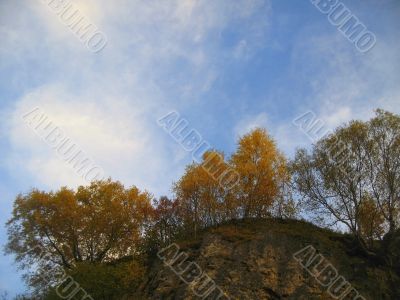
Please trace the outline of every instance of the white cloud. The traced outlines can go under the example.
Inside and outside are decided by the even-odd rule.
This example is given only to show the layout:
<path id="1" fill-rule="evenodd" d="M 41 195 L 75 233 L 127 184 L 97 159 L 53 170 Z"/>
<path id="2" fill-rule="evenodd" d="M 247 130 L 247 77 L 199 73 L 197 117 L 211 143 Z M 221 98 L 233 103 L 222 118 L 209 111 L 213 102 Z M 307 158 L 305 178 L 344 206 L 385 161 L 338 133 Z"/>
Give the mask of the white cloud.
<path id="1" fill-rule="evenodd" d="M 69 137 L 100 166 L 105 170 L 106 175 L 126 180 L 131 177 L 133 182 L 149 188 L 149 184 L 156 179 L 152 177 L 165 165 L 155 163 L 159 154 L 154 152 L 154 146 L 158 143 L 152 138 L 151 125 L 146 127 L 146 122 L 140 109 L 136 110 L 126 102 L 117 98 L 111 99 L 88 93 L 84 95 L 73 95 L 60 86 L 46 86 L 30 93 L 18 100 L 16 107 L 9 117 L 9 136 L 13 151 L 13 159 L 9 161 L 10 167 L 16 164 L 20 169 L 14 171 L 23 175 L 25 167 L 39 183 L 52 187 L 63 185 L 76 186 L 77 183 L 85 183 L 78 174 L 74 173 L 71 167 L 58 158 L 56 152 L 22 120 L 22 116 L 37 106 L 44 111 L 55 126 L 59 126 L 65 133 Z"/>
<path id="2" fill-rule="evenodd" d="M 243 35 L 252 42 L 246 47 L 256 47 L 257 40 L 266 28 L 268 15 L 260 19 L 255 17 L 263 8 L 267 13 L 271 7 L 262 0 L 216 1 L 177 0 L 169 2 L 161 1 L 121 1 L 117 3 L 110 1 L 75 1 L 74 5 L 108 37 L 109 42 L 105 49 L 97 55 L 89 52 L 73 34 L 46 5 L 40 2 L 7 4 L 0 4 L 13 18 L 7 17 L 7 22 L 0 26 L 0 31 L 6 34 L 0 48 L 0 55 L 8 59 L 1 66 L 10 65 L 19 70 L 16 79 L 20 77 L 21 70 L 27 69 L 40 83 L 34 91 L 24 89 L 19 80 L 15 87 L 25 92 L 14 100 L 15 107 L 2 112 L 6 117 L 2 125 L 8 128 L 6 135 L 13 153 L 3 159 L 8 162 L 10 173 L 23 182 L 29 182 L 29 187 L 36 184 L 51 188 L 57 188 L 61 185 L 75 186 L 84 182 L 69 165 L 64 163 L 48 145 L 20 120 L 20 115 L 38 105 L 109 175 L 128 184 L 134 184 L 158 194 L 168 193 L 172 181 L 176 179 L 190 158 L 190 154 L 185 155 L 176 143 L 157 126 L 155 120 L 171 108 L 179 110 L 187 105 L 180 99 L 199 97 L 212 87 L 220 72 L 215 63 L 226 58 L 226 51 L 221 44 L 220 33 L 235 22 L 243 22 Z M 41 63 L 37 74 L 28 60 Z"/>
<path id="3" fill-rule="evenodd" d="M 259 113 L 261 114 L 253 115 L 248 115 L 244 117 L 238 122 L 234 128 L 234 135 L 235 139 L 249 132 L 253 129 L 260 127 L 260 128 L 264 128 L 268 127 L 268 117 L 266 113 Z"/>
<path id="4" fill-rule="evenodd" d="M 294 72 L 298 77 L 312 75 L 307 78 L 300 78 L 312 89 L 308 97 L 308 103 L 299 107 L 297 114 L 310 110 L 314 111 L 318 118 L 322 119 L 329 128 L 333 128 L 352 119 L 359 119 L 366 120 L 373 116 L 373 109 L 381 108 L 400 113 L 400 88 L 398 84 L 400 77 L 398 70 L 400 66 L 400 43 L 386 40 L 378 37 L 378 42 L 374 48 L 366 54 L 358 53 L 351 43 L 337 34 L 327 35 L 316 34 L 310 29 L 303 34 L 308 37 L 300 37 L 294 48 L 292 59 Z"/>
<path id="5" fill-rule="evenodd" d="M 352 118 L 353 114 L 351 110 L 351 108 L 346 106 L 347 107 L 340 107 L 336 108 L 336 110 L 325 116 L 321 116 L 325 123 L 324 124 L 325 127 L 332 129 L 346 122 Z"/>

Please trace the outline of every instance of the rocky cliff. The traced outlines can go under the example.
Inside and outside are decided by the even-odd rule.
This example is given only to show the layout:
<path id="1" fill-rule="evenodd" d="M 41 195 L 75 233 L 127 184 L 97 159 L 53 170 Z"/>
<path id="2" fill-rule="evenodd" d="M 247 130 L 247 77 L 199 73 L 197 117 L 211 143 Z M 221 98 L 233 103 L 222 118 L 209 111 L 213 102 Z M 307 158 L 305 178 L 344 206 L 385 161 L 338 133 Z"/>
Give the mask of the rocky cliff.
<path id="1" fill-rule="evenodd" d="M 400 299 L 400 285 L 396 273 L 361 255 L 349 236 L 329 231 L 301 221 L 265 220 L 248 220 L 235 223 L 226 224 L 217 228 L 207 230 L 194 239 L 168 247 L 156 257 L 141 289 L 141 298 L 146 299 L 317 299 Z M 201 275 L 205 286 L 199 286 Z"/>

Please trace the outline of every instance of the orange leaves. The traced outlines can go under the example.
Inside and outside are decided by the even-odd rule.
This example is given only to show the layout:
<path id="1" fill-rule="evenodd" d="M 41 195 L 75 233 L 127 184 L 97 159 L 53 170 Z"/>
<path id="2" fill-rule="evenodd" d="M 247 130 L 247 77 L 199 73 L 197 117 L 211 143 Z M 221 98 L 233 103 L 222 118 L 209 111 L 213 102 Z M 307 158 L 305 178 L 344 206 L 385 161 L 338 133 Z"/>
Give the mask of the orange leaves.
<path id="1" fill-rule="evenodd" d="M 227 193 L 221 185 L 217 178 L 230 166 L 223 160 L 223 154 L 216 151 L 208 151 L 203 156 L 203 161 L 199 164 L 193 163 L 187 167 L 185 173 L 179 181 L 174 186 L 174 191 L 179 202 L 182 216 L 186 223 L 192 224 L 195 228 L 215 225 L 226 218 L 225 216 L 226 212 L 224 207 L 225 203 L 225 196 Z"/>
<path id="2" fill-rule="evenodd" d="M 284 157 L 277 149 L 274 141 L 267 133 L 265 129 L 258 128 L 240 138 L 237 151 L 232 155 L 231 162 L 233 166 L 240 176 L 240 179 L 236 191 L 240 198 L 242 208 L 244 217 L 262 217 L 268 215 L 271 207 L 279 192 L 280 185 L 283 181 L 288 179 L 288 174 Z"/>
<path id="3" fill-rule="evenodd" d="M 196 233 L 202 228 L 217 225 L 228 220 L 245 217 L 265 217 L 270 214 L 274 203 L 279 203 L 279 207 L 285 208 L 282 187 L 290 178 L 283 155 L 278 151 L 274 142 L 263 129 L 256 129 L 240 139 L 238 148 L 230 160 L 225 160 L 224 154 L 215 150 L 205 152 L 201 162 L 188 165 L 183 176 L 172 186 L 177 199 L 171 200 L 163 198 L 151 205 L 152 194 L 141 191 L 136 187 L 125 188 L 120 182 L 111 180 L 95 181 L 88 186 L 81 186 L 75 191 L 65 188 L 49 193 L 33 190 L 29 194 L 18 196 L 15 202 L 13 217 L 8 223 L 9 235 L 8 251 L 24 256 L 23 251 L 37 245 L 46 249 L 55 263 L 74 270 L 75 266 L 98 266 L 100 271 L 109 262 L 115 262 L 126 256 L 132 257 L 141 252 L 169 243 L 181 233 Z M 229 169 L 237 175 L 238 183 L 232 188 L 228 189 L 220 182 Z M 125 272 L 139 276 L 142 270 L 133 265 Z M 28 257 L 32 261 L 36 260 Z"/>
<path id="4" fill-rule="evenodd" d="M 269 136 L 264 129 L 256 129 L 239 139 L 238 148 L 229 161 L 225 161 L 223 153 L 216 151 L 209 151 L 203 154 L 203 161 L 198 164 L 194 163 L 187 167 L 183 176 L 174 186 L 174 191 L 179 201 L 184 221 L 194 228 L 212 226 L 229 219 L 241 217 L 264 217 L 270 215 L 274 203 L 279 198 L 282 202 L 283 186 L 290 181 L 290 175 L 287 169 L 285 157 L 277 150 L 274 140 Z M 234 170 L 239 175 L 239 181 L 232 189 L 226 190 L 216 179 L 228 169 Z"/>
<path id="5" fill-rule="evenodd" d="M 56 261 L 63 257 L 68 261 L 108 261 L 131 254 L 142 235 L 143 223 L 152 210 L 150 202 L 152 196 L 146 192 L 141 192 L 135 187 L 126 190 L 120 182 L 106 181 L 97 181 L 86 187 L 79 187 L 76 192 L 63 187 L 59 191 L 46 193 L 35 190 L 28 194 L 17 198 L 13 213 L 13 217 L 9 222 L 9 247 L 19 244 L 39 244 L 47 247 L 48 253 L 54 253 Z M 10 251 L 18 251 L 16 246 Z"/>

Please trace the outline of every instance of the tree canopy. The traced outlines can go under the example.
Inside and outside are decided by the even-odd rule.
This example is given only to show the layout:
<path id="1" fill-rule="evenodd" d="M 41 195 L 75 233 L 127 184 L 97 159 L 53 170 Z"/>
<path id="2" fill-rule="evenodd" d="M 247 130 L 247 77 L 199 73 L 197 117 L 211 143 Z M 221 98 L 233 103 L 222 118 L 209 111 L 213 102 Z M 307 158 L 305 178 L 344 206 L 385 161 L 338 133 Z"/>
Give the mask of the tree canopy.
<path id="1" fill-rule="evenodd" d="M 381 110 L 377 110 L 374 118 L 367 122 L 353 121 L 336 129 L 333 133 L 317 142 L 310 151 L 303 149 L 298 150 L 292 165 L 295 184 L 299 192 L 305 199 L 304 203 L 306 208 L 324 221 L 333 224 L 342 223 L 358 239 L 365 250 L 370 250 L 373 240 L 383 239 L 384 234 L 391 234 L 398 230 L 400 213 L 400 116 Z"/>
<path id="2" fill-rule="evenodd" d="M 75 190 L 63 187 L 56 191 L 47 192 L 36 189 L 16 197 L 12 217 L 7 223 L 9 237 L 5 252 L 14 254 L 21 268 L 26 270 L 26 279 L 36 294 L 50 300 L 56 293 L 55 284 L 60 277 L 68 275 L 78 278 L 83 287 L 98 299 L 119 299 L 137 287 L 140 278 L 145 272 L 145 261 L 161 247 L 168 245 L 180 238 L 199 234 L 200 230 L 236 219 L 280 217 L 293 218 L 297 216 L 299 207 L 303 207 L 303 217 L 308 218 L 312 215 L 315 220 L 328 226 L 340 224 L 340 229 L 345 227 L 366 255 L 383 255 L 389 265 L 400 267 L 398 248 L 400 228 L 400 116 L 378 109 L 375 117 L 368 121 L 352 121 L 339 127 L 313 145 L 310 150 L 298 149 L 293 160 L 289 161 L 278 148 L 274 140 L 265 129 L 257 128 L 239 138 L 237 148 L 230 157 L 217 150 L 210 150 L 204 153 L 201 161 L 189 164 L 182 175 L 172 186 L 173 197 L 162 196 L 157 201 L 149 192 L 140 190 L 136 187 L 125 188 L 120 182 L 110 180 L 95 181 L 87 186 L 80 186 Z"/>
<path id="3" fill-rule="evenodd" d="M 152 210 L 150 193 L 142 192 L 136 187 L 125 189 L 121 183 L 108 180 L 106 181 L 95 181 L 89 186 L 80 186 L 76 192 L 65 187 L 55 192 L 44 192 L 35 189 L 25 195 L 19 195 L 14 203 L 13 217 L 7 222 L 9 240 L 6 248 L 7 252 L 16 254 L 16 258 L 22 268 L 28 268 L 36 264 L 42 272 L 50 272 L 60 267 L 67 270 L 73 270 L 77 264 L 88 262 L 93 263 L 112 262 L 127 256 L 135 254 L 138 250 L 138 246 L 143 236 L 144 223 L 150 216 Z M 38 275 L 27 278 L 30 285 L 40 287 L 48 285 L 53 282 L 43 282 L 39 273 Z M 55 272 L 52 280 L 56 280 L 58 276 Z"/>

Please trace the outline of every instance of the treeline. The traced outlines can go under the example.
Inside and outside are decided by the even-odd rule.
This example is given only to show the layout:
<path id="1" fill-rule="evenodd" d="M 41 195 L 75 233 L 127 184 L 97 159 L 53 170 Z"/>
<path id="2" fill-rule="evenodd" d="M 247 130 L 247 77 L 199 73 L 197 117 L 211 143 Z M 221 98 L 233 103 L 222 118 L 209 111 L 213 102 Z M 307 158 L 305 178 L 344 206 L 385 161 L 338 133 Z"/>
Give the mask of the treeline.
<path id="1" fill-rule="evenodd" d="M 126 188 L 120 183 L 111 180 L 97 181 L 74 190 L 63 188 L 55 192 L 46 192 L 35 190 L 17 197 L 14 205 L 13 216 L 7 223 L 9 239 L 6 249 L 8 253 L 13 253 L 22 268 L 28 268 L 35 263 L 37 270 L 25 277 L 36 296 L 53 299 L 60 274 L 59 268 L 71 275 L 96 299 L 119 299 L 123 296 L 134 293 L 145 271 L 146 259 L 158 249 L 186 236 L 196 237 L 200 230 L 232 220 L 247 218 L 295 218 L 301 216 L 326 226 L 339 225 L 339 229 L 346 227 L 365 256 L 376 258 L 391 267 L 399 268 L 400 172 L 400 116 L 378 109 L 374 118 L 367 122 L 352 121 L 336 129 L 333 133 L 317 142 L 310 150 L 299 149 L 291 162 L 285 158 L 265 129 L 258 128 L 240 138 L 235 152 L 227 159 L 222 152 L 215 150 L 204 153 L 202 162 L 189 164 L 182 177 L 173 184 L 173 198 L 161 197 L 156 200 L 149 192 L 141 191 L 136 187 Z"/>
<path id="2" fill-rule="evenodd" d="M 178 181 L 173 184 L 173 190 L 175 198 L 171 200 L 164 196 L 154 203 L 154 223 L 151 227 L 156 240 L 161 244 L 170 243 L 174 238 L 174 234 L 182 233 L 197 234 L 198 230 L 212 226 L 231 220 L 245 218 L 262 218 L 274 216 L 281 217 L 294 217 L 296 213 L 296 208 L 289 189 L 290 177 L 286 160 L 282 153 L 278 151 L 275 143 L 264 129 L 256 129 L 239 139 L 236 151 L 229 160 L 225 160 L 224 154 L 217 151 L 209 151 L 203 154 L 203 160 L 199 163 L 193 163 L 187 166 L 183 175 Z M 215 180 L 219 178 L 224 178 L 223 174 L 231 174 L 226 180 Z"/>
<path id="3" fill-rule="evenodd" d="M 297 151 L 295 158 L 291 164 L 293 180 L 296 192 L 304 198 L 302 202 L 303 209 L 313 213 L 324 225 L 332 225 L 339 224 L 353 235 L 362 251 L 371 258 L 375 256 L 384 259 L 388 265 L 400 267 L 399 261 L 400 237 L 399 225 L 400 217 L 400 116 L 378 109 L 374 118 L 367 122 L 353 121 L 336 129 L 334 133 L 324 138 L 314 145 L 310 151 L 302 149 Z"/>

